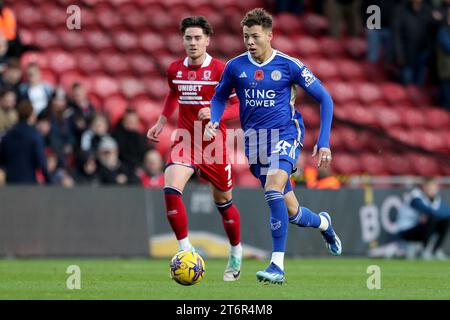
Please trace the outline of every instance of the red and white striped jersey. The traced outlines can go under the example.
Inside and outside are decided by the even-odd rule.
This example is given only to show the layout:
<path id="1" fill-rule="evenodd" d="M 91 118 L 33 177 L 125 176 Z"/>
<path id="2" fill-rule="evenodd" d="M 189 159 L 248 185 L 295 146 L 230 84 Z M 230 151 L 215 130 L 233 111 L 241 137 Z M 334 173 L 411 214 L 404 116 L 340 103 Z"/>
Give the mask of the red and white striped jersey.
<path id="1" fill-rule="evenodd" d="M 168 81 L 171 92 L 176 97 L 179 107 L 178 127 L 187 129 L 193 132 L 194 125 L 194 121 L 198 120 L 198 111 L 205 107 L 210 107 L 210 102 L 215 92 L 215 88 L 219 81 L 225 67 L 224 63 L 208 55 L 202 65 L 194 66 L 188 64 L 188 58 L 173 62 L 168 68 Z M 236 95 L 232 93 L 230 103 L 233 104 L 238 103 Z M 221 121 L 220 130 L 225 134 L 225 124 Z"/>

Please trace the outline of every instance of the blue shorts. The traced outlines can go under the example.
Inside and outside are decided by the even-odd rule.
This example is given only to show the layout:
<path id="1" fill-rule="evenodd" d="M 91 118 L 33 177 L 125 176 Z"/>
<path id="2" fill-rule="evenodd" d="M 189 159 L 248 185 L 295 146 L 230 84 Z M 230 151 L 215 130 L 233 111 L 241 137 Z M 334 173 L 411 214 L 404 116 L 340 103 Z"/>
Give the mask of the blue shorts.
<path id="1" fill-rule="evenodd" d="M 275 169 L 280 169 L 285 171 L 290 178 L 300 153 L 300 144 L 295 137 L 289 139 L 281 140 L 275 145 L 274 150 L 270 150 L 270 146 L 266 147 L 269 151 L 268 161 L 260 161 L 259 157 L 254 163 L 250 162 L 250 170 L 255 177 L 259 179 L 263 188 L 264 188 L 267 176 L 267 171 Z M 285 186 L 284 194 L 293 190 L 289 178 Z"/>

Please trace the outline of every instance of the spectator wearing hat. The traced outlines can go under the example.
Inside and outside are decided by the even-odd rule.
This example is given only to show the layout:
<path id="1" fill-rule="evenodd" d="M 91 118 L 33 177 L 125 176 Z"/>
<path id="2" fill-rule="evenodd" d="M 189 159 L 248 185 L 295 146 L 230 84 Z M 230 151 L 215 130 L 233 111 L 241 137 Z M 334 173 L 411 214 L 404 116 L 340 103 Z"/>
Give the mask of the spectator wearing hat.
<path id="1" fill-rule="evenodd" d="M 107 136 L 102 138 L 99 145 L 97 154 L 98 164 L 99 162 L 98 171 L 99 179 L 102 184 L 109 184 L 107 185 L 115 184 L 120 185 L 135 184 L 139 183 L 139 180 L 132 170 L 131 170 L 120 161 L 119 156 L 118 144 L 112 137 Z"/>

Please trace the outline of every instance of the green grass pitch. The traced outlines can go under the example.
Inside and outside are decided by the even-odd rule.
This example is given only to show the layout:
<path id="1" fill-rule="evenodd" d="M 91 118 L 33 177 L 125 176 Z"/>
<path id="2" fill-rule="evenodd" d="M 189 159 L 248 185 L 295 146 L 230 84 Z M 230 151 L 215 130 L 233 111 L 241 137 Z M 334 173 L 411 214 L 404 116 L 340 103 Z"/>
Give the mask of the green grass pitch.
<path id="1" fill-rule="evenodd" d="M 244 260 L 241 279 L 239 281 L 226 283 L 222 281 L 222 274 L 226 260 L 205 259 L 206 267 L 205 278 L 197 285 L 186 287 L 177 284 L 169 278 L 169 260 L 139 259 L 46 259 L 0 260 L 0 299 L 178 299 L 239 299 L 243 300 L 306 299 L 450 299 L 450 261 L 415 261 L 336 258 L 324 259 L 308 259 L 287 259 L 285 263 L 286 273 L 286 283 L 282 285 L 265 285 L 256 281 L 255 272 L 266 267 L 267 261 Z M 68 290 L 65 283 L 70 274 L 66 274 L 66 270 L 69 265 L 78 265 L 81 270 L 81 290 Z M 378 265 L 381 271 L 381 290 L 368 290 L 367 285 L 368 274 L 366 269 L 371 265 Z"/>

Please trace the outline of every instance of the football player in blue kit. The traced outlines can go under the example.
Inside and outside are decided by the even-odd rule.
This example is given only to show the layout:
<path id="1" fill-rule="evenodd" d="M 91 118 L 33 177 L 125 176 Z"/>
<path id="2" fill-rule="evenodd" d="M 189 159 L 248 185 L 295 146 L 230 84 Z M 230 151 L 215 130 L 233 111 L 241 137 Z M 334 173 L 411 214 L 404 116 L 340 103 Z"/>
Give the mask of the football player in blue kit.
<path id="1" fill-rule="evenodd" d="M 257 272 L 256 276 L 259 281 L 282 284 L 285 280 L 284 267 L 284 257 L 287 237 L 288 223 L 292 223 L 302 227 L 311 227 L 319 229 L 331 254 L 340 255 L 342 251 L 341 242 L 332 227 L 330 215 L 326 212 L 315 213 L 308 208 L 300 206 L 292 189 L 289 178 L 294 169 L 304 139 L 304 127 L 301 115 L 294 108 L 297 87 L 301 87 L 320 104 L 321 123 L 319 136 L 312 155 L 318 154 L 318 167 L 328 166 L 332 159 L 329 141 L 333 112 L 333 101 L 320 82 L 303 63 L 271 47 L 272 33 L 272 17 L 263 9 L 257 8 L 247 13 L 241 23 L 246 47 L 248 51 L 230 60 L 226 66 L 211 102 L 211 120 L 205 128 L 204 139 L 211 139 L 215 136 L 229 95 L 235 90 L 240 102 L 240 118 L 245 140 L 245 152 L 249 162 L 251 172 L 260 180 L 265 192 L 265 199 L 270 209 L 270 223 L 272 238 L 272 256 L 270 264 L 265 270 Z"/>

